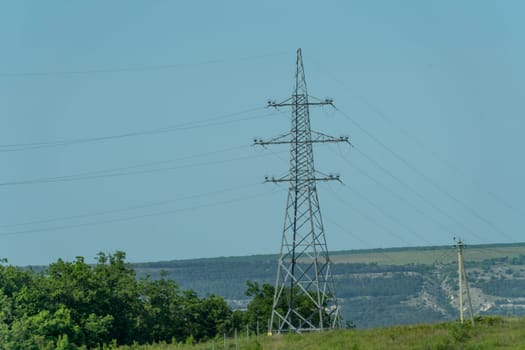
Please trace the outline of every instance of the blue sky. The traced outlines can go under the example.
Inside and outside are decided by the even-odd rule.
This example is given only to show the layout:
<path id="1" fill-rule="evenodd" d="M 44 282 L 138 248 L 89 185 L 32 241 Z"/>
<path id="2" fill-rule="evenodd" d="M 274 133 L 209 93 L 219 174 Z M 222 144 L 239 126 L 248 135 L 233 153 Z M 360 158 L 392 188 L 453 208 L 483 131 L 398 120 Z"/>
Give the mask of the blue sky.
<path id="1" fill-rule="evenodd" d="M 338 109 L 325 108 L 311 109 L 312 129 L 337 136 L 348 135 L 355 147 L 321 145 L 315 149 L 316 169 L 340 174 L 344 184 L 318 184 L 329 250 L 452 244 L 453 236 L 462 237 L 467 244 L 523 242 L 524 196 L 522 150 L 525 89 L 524 5 L 519 1 L 336 1 L 318 2 L 106 1 L 72 2 L 7 1 L 0 4 L 0 245 L 0 255 L 14 264 L 46 264 L 59 258 L 70 259 L 80 255 L 92 260 L 98 251 L 124 250 L 132 262 L 204 257 L 278 253 L 287 187 L 262 183 L 265 175 L 283 175 L 289 166 L 286 146 L 262 150 L 250 145 L 254 137 L 264 138 L 288 132 L 290 112 L 264 109 L 267 99 L 286 99 L 292 92 L 296 48 L 302 48 L 310 95 L 333 98 Z"/>

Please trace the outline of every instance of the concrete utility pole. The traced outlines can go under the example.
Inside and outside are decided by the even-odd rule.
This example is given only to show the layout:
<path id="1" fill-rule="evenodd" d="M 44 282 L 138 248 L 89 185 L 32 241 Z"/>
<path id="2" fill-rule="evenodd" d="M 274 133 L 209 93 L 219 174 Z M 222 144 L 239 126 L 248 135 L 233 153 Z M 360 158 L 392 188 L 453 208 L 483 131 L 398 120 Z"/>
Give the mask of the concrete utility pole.
<path id="1" fill-rule="evenodd" d="M 458 278 L 459 300 L 459 305 L 460 321 L 462 325 L 464 322 L 463 297 L 463 284 L 465 284 L 465 288 L 467 292 L 467 296 L 469 304 L 469 308 L 470 318 L 472 325 L 474 325 L 473 310 L 470 293 L 468 281 L 464 266 L 463 253 L 463 243 L 460 238 L 456 242 L 457 253 L 458 257 Z"/>
<path id="2" fill-rule="evenodd" d="M 289 188 L 281 246 L 272 311 L 268 334 L 286 332 L 297 332 L 322 330 L 326 328 L 340 328 L 340 314 L 322 220 L 316 187 L 316 182 L 338 180 L 340 176 L 319 174 L 314 168 L 313 143 L 349 142 L 347 137 L 334 137 L 310 130 L 309 106 L 333 105 L 331 99 L 319 100 L 307 94 L 306 84 L 301 49 L 297 49 L 295 84 L 292 96 L 280 103 L 269 101 L 267 106 L 277 108 L 290 106 L 292 111 L 290 132 L 268 140 L 255 139 L 254 144 L 262 146 L 280 144 L 290 144 L 290 163 L 289 174 L 281 178 L 265 178 L 266 182 L 277 183 L 289 183 Z M 312 307 L 304 307 L 305 299 Z"/>

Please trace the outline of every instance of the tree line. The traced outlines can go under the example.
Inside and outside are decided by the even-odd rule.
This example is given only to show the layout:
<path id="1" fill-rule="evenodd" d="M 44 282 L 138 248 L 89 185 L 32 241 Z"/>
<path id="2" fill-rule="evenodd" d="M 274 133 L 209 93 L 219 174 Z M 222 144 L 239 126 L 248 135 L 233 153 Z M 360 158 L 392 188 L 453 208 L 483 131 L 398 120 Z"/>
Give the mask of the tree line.
<path id="1" fill-rule="evenodd" d="M 267 284 L 260 285 L 256 282 L 247 282 L 246 293 L 251 299 L 246 311 L 232 310 L 221 296 L 213 295 L 201 297 L 193 290 L 183 290 L 163 272 L 158 280 L 147 277 L 137 279 L 135 270 L 125 260 L 125 252 L 110 254 L 99 253 L 95 264 L 87 264 L 82 256 L 70 263 L 60 259 L 40 272 L 8 265 L 4 259 L 0 264 L 0 349 L 9 350 L 55 349 L 100 349 L 109 344 L 119 345 L 148 344 L 159 342 L 176 343 L 200 342 L 226 334 L 232 335 L 235 329 L 250 329 L 254 332 L 266 327 L 272 306 L 274 287 Z"/>

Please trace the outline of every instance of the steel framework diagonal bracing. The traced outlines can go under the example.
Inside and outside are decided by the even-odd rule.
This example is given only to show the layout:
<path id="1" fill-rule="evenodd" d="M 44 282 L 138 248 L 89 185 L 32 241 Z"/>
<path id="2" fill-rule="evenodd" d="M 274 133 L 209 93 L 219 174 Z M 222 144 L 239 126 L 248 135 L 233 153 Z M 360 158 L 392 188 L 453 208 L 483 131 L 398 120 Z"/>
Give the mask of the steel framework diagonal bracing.
<path id="1" fill-rule="evenodd" d="M 269 107 L 291 107 L 291 127 L 290 132 L 268 140 L 256 139 L 253 143 L 263 146 L 275 144 L 290 144 L 290 163 L 289 174 L 281 178 L 265 178 L 266 182 L 278 183 L 283 182 L 289 184 L 285 216 L 272 311 L 269 327 L 269 333 L 318 331 L 324 329 L 339 328 L 341 324 L 340 310 L 338 303 L 316 187 L 318 181 L 340 180 L 338 175 L 324 175 L 316 172 L 314 165 L 313 143 L 349 142 L 347 137 L 334 137 L 310 130 L 309 106 L 333 105 L 331 100 L 317 100 L 310 102 L 306 84 L 301 49 L 297 49 L 295 87 L 291 97 L 280 103 L 268 102 Z"/>

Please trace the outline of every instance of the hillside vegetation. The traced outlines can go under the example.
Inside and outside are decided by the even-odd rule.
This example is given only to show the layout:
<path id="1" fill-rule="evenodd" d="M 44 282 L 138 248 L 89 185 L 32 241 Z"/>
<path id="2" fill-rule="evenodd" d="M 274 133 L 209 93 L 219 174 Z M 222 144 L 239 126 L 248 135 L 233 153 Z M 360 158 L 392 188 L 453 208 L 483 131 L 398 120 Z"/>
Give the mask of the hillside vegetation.
<path id="1" fill-rule="evenodd" d="M 162 273 L 159 279 L 137 278 L 134 270 L 125 260 L 125 252 L 106 255 L 99 252 L 97 264 L 88 265 L 81 256 L 72 263 L 59 260 L 38 272 L 8 265 L 5 260 L 0 260 L 0 350 L 67 350 L 112 349 L 120 345 L 128 345 L 135 349 L 142 344 L 160 343 L 183 344 L 200 343 L 220 337 L 236 336 L 239 329 L 257 334 L 271 314 L 274 291 L 274 286 L 268 284 L 260 285 L 256 282 L 247 282 L 245 288 L 246 296 L 252 298 L 245 311 L 232 310 L 221 296 L 209 295 L 201 298 L 192 290 L 183 290 L 172 280 L 166 279 Z M 311 298 L 301 295 L 294 288 L 293 297 L 304 312 L 312 313 L 317 310 Z M 278 312 L 283 313 L 288 304 L 284 300 L 276 306 Z M 326 312 L 322 319 L 329 320 Z"/>
<path id="2" fill-rule="evenodd" d="M 396 325 L 446 321 L 457 319 L 457 255 L 453 246 L 401 248 L 331 252 L 338 299 L 341 304 L 344 319 L 351 321 L 359 328 L 383 327 Z M 277 255 L 259 255 L 242 257 L 184 260 L 138 264 L 133 265 L 140 276 L 150 275 L 154 278 L 164 271 L 183 288 L 191 288 L 201 295 L 214 294 L 223 296 L 234 309 L 244 309 L 250 300 L 244 293 L 246 280 L 274 284 L 277 265 Z M 489 245 L 466 246 L 464 252 L 465 263 L 471 289 L 473 305 L 476 315 L 496 315 L 525 316 L 525 244 Z"/>
<path id="3" fill-rule="evenodd" d="M 219 339 L 202 344 L 195 345 L 173 344 L 162 344 L 140 347 L 122 347 L 118 350 L 173 350 L 177 349 L 184 350 L 236 349 L 243 350 L 292 350 L 296 349 L 307 350 L 398 350 L 465 350 L 469 349 L 484 350 L 524 350 L 525 338 L 525 319 L 505 319 L 498 317 L 478 318 L 474 328 L 468 324 L 462 325 L 456 322 L 402 326 L 364 330 L 345 330 L 296 335 L 261 336 L 241 337 L 236 339 Z"/>
<path id="4" fill-rule="evenodd" d="M 200 343 L 196 349 L 233 349 L 233 340 L 244 349 L 325 349 L 411 349 L 476 349 L 523 348 L 524 319 L 515 318 L 501 319 L 499 315 L 518 317 L 525 316 L 525 244 L 469 247 L 465 252 L 465 262 L 475 314 L 479 319 L 474 329 L 451 322 L 457 318 L 457 273 L 456 254 L 451 247 L 415 248 L 333 253 L 333 271 L 345 325 L 355 329 L 296 337 L 292 336 L 254 337 L 258 333 L 263 334 L 271 314 L 276 266 L 276 256 L 236 257 L 163 262 L 132 265 L 125 261 L 125 253 L 98 254 L 96 264 L 90 266 L 81 256 L 72 262 L 59 261 L 37 269 L 15 267 L 0 259 L 0 349 L 12 350 L 73 349 L 113 349 L 126 345 L 121 349 L 168 349 L 190 347 Z M 306 308 L 314 307 L 307 299 L 297 302 Z M 379 255 L 385 260 L 372 261 Z M 370 261 L 362 260 L 367 253 Z M 143 344 L 158 344 L 149 348 Z M 278 304 L 278 311 L 286 306 Z M 424 323 L 428 325 L 403 326 Z"/>

